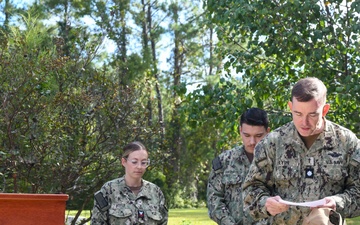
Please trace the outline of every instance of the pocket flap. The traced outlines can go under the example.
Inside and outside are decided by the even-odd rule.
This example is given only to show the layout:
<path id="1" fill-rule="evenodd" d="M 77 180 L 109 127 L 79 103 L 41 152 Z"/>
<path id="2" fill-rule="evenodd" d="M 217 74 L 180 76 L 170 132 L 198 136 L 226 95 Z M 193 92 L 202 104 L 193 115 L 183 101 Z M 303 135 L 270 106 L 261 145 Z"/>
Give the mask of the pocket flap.
<path id="1" fill-rule="evenodd" d="M 121 218 L 125 218 L 131 216 L 132 214 L 132 213 L 131 209 L 127 208 L 125 204 L 112 204 L 111 208 L 109 210 L 109 214 L 115 217 Z"/>
<path id="2" fill-rule="evenodd" d="M 153 220 L 158 221 L 160 221 L 162 218 L 162 216 L 160 212 L 153 210 L 147 210 L 146 212 L 147 216 Z"/>
<path id="3" fill-rule="evenodd" d="M 227 185 L 231 185 L 240 184 L 243 182 L 243 177 L 241 177 L 242 171 L 237 171 L 230 169 L 226 169 L 228 170 L 225 170 L 223 175 L 222 182 Z"/>

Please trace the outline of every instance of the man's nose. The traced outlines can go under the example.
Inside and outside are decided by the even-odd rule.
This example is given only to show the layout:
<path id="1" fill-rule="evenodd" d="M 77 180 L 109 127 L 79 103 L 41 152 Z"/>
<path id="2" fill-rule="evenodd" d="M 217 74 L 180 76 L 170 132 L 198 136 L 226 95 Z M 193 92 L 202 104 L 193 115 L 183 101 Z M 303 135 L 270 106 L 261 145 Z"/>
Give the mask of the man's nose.
<path id="1" fill-rule="evenodd" d="M 304 117 L 302 121 L 303 125 L 307 126 L 309 123 L 309 118 L 308 117 Z"/>
<path id="2" fill-rule="evenodd" d="M 250 143 L 252 144 L 256 144 L 256 140 L 255 137 L 250 137 Z"/>

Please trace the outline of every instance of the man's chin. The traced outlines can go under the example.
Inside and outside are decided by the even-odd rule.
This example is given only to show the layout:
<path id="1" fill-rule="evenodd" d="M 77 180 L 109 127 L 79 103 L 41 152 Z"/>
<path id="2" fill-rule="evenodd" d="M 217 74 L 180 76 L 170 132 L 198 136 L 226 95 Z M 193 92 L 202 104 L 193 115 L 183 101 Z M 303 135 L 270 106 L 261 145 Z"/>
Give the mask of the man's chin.
<path id="1" fill-rule="evenodd" d="M 321 133 L 321 131 L 317 130 L 312 130 L 314 131 L 303 132 L 299 132 L 299 134 L 303 137 L 311 137 L 317 135 Z"/>

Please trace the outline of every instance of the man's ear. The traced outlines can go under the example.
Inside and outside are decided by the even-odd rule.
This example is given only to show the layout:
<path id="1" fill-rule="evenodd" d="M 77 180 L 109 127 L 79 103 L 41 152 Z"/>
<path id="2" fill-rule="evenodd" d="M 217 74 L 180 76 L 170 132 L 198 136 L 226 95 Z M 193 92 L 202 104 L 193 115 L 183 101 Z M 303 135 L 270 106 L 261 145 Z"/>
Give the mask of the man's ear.
<path id="1" fill-rule="evenodd" d="M 291 112 L 292 110 L 292 102 L 290 101 L 288 101 L 288 106 L 290 110 Z"/>
<path id="2" fill-rule="evenodd" d="M 330 104 L 325 104 L 323 108 L 322 115 L 322 117 L 325 117 L 329 111 L 330 107 Z"/>

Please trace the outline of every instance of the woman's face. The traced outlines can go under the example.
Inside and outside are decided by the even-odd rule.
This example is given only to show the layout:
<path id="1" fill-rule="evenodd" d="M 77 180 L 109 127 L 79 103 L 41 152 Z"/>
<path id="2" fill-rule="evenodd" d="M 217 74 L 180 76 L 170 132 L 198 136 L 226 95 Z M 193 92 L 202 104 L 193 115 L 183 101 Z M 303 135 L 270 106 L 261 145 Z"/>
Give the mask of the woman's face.
<path id="1" fill-rule="evenodd" d="M 132 178 L 137 179 L 143 178 L 142 177 L 144 173 L 145 173 L 146 169 L 149 164 L 148 158 L 148 154 L 146 150 L 138 150 L 131 152 L 126 159 L 124 158 L 121 159 L 122 165 L 124 166 L 126 175 L 127 175 Z"/>

